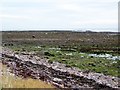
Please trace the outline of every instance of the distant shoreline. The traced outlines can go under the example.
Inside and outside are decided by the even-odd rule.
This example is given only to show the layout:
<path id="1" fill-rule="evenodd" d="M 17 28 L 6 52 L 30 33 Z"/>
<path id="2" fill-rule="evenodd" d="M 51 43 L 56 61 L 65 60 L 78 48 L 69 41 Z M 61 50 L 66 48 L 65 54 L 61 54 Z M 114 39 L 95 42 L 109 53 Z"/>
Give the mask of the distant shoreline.
<path id="1" fill-rule="evenodd" d="M 86 30 L 2 30 L 4 31 L 0 31 L 1 32 L 97 32 L 95 33 L 99 32 L 103 33 L 101 32 L 105 33 L 103 32 L 108 33 L 119 33 L 119 29 L 118 31 L 100 31 Z"/>

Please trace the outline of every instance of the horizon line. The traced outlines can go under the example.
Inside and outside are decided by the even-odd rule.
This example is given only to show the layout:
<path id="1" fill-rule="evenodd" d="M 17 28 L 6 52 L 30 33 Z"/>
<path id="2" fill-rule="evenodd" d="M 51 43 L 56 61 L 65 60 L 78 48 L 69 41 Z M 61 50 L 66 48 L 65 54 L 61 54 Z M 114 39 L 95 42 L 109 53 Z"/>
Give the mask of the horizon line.
<path id="1" fill-rule="evenodd" d="M 56 31 L 57 32 L 57 31 L 63 31 L 66 32 L 66 31 L 69 31 L 69 32 L 87 32 L 88 31 L 88 32 L 119 32 L 118 28 L 117 31 L 97 31 L 97 30 L 102 30 L 102 29 L 98 29 L 96 30 L 95 29 L 93 30 L 93 29 L 85 29 L 83 30 L 83 29 L 81 30 L 80 29 L 77 29 L 75 30 L 75 29 L 25 29 L 25 30 L 18 30 L 18 29 L 15 30 L 14 28 L 13 30 L 2 30 L 2 31 L 18 31 L 19 32 L 19 31 L 42 31 L 43 32 L 43 31 Z M 103 30 L 104 30 L 104 29 Z M 108 29 L 109 30 L 109 29 Z M 1 30 L 0 31 L 1 31 Z M 95 30 L 95 31 L 94 31 Z"/>

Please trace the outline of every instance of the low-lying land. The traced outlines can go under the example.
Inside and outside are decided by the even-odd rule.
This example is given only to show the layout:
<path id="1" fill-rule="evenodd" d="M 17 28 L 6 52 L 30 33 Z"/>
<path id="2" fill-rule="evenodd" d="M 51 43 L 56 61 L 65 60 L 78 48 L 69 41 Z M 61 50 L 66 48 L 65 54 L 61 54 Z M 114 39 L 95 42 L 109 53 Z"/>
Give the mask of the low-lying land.
<path id="1" fill-rule="evenodd" d="M 104 75 L 108 75 L 118 77 L 120 77 L 119 69 L 120 55 L 119 50 L 120 48 L 118 44 L 119 44 L 119 33 L 105 32 L 58 32 L 54 31 L 48 32 L 49 31 L 43 32 L 37 32 L 39 31 L 32 32 L 34 31 L 29 32 L 25 31 L 27 32 L 3 32 L 2 35 L 3 39 L 2 41 L 3 47 L 6 47 L 11 49 L 15 51 L 16 54 L 29 55 L 31 58 L 35 56 L 42 58 L 38 60 L 45 59 L 49 61 L 47 62 L 51 63 L 58 62 L 62 64 L 62 63 L 66 65 L 66 67 L 75 67 L 81 69 L 79 70 L 84 70 L 84 72 L 92 72 L 103 73 Z"/>
<path id="2" fill-rule="evenodd" d="M 2 63 L 10 68 L 11 72 L 15 74 L 17 76 L 25 78 L 29 77 L 30 78 L 41 80 L 48 82 L 58 87 L 59 88 L 75 88 L 73 89 L 80 88 L 85 88 L 102 89 L 113 89 L 113 90 L 118 88 L 118 82 L 119 78 L 110 76 L 106 76 L 102 74 L 90 72 L 86 72 L 73 67 L 68 67 L 64 64 L 59 63 L 57 62 L 49 63 L 49 61 L 36 56 L 30 57 L 28 53 L 28 55 L 16 54 L 14 52 L 7 49 L 3 49 L 5 50 L 2 53 Z"/>

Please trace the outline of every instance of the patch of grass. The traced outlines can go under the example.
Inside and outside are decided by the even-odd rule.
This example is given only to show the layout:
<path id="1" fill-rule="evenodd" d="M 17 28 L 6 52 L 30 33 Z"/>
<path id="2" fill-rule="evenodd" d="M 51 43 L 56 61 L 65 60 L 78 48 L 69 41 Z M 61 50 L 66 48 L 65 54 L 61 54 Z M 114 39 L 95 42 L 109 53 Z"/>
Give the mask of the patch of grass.
<path id="1" fill-rule="evenodd" d="M 48 58 L 50 63 L 54 62 L 52 61 L 56 61 L 62 63 L 63 63 L 70 67 L 77 67 L 83 70 L 88 70 L 94 72 L 102 73 L 106 75 L 119 76 L 120 73 L 118 73 L 119 65 L 118 63 L 114 63 L 114 60 L 109 60 L 105 58 L 93 57 L 88 56 L 89 53 L 80 53 L 79 51 L 72 49 L 68 50 L 70 49 L 66 46 L 66 48 L 59 48 L 56 46 L 57 47 L 47 46 L 39 46 L 42 48 L 38 48 L 38 46 L 30 45 L 26 46 L 28 45 L 21 45 L 17 46 L 13 46 L 12 48 L 15 50 L 20 49 L 18 50 L 22 50 L 22 48 L 23 48 L 28 51 L 35 51 L 39 53 L 40 51 L 43 52 L 44 52 L 44 56 Z M 70 48 L 72 48 L 71 46 Z"/>
<path id="2" fill-rule="evenodd" d="M 104 58 L 92 57 L 91 57 L 86 54 L 81 54 L 77 52 L 70 52 L 66 51 L 68 52 L 63 51 L 62 50 L 61 55 L 57 54 L 57 53 L 56 51 L 52 52 L 54 51 L 50 52 L 50 53 L 54 53 L 54 56 L 49 56 L 49 58 L 51 62 L 55 61 L 66 64 L 67 66 L 72 67 L 77 67 L 83 70 L 88 70 L 94 72 L 102 73 L 106 75 L 119 76 L 118 69 L 118 65 L 119 67 L 118 63 L 114 63 L 113 64 L 114 60 L 109 60 Z M 67 52 L 67 56 L 66 54 Z"/>
<path id="3" fill-rule="evenodd" d="M 14 50 L 15 51 L 21 52 L 24 51 L 22 52 L 26 51 L 28 52 L 35 51 L 40 51 L 42 49 L 40 48 L 36 48 L 38 47 L 33 45 L 29 45 L 23 44 L 25 45 L 16 45 L 8 47 L 10 46 L 7 47 L 10 48 Z"/>
<path id="4" fill-rule="evenodd" d="M 9 72 L 8 71 L 6 66 L 4 65 L 2 68 L 3 72 L 4 72 L 2 76 L 0 77 L 0 81 L 2 81 L 2 83 L 0 83 L 0 88 L 3 88 L 1 87 L 6 88 L 56 88 L 52 85 L 47 83 L 40 80 L 28 78 L 24 79 L 20 77 L 16 76 L 15 76 Z"/>
<path id="5" fill-rule="evenodd" d="M 0 82 L 0 90 L 2 90 L 2 84 Z"/>

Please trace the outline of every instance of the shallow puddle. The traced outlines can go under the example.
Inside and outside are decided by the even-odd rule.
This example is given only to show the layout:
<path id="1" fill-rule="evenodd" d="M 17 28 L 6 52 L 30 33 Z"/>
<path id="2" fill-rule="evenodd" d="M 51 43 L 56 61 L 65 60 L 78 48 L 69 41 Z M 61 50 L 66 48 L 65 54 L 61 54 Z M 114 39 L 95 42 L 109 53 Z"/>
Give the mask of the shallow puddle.
<path id="1" fill-rule="evenodd" d="M 114 56 L 110 54 L 98 54 L 100 55 L 94 54 L 90 54 L 87 56 L 91 56 L 96 57 L 109 59 L 114 60 L 120 60 L 120 56 Z"/>

